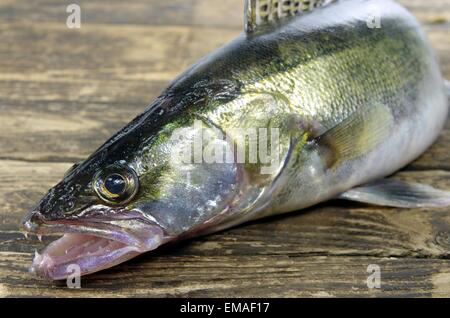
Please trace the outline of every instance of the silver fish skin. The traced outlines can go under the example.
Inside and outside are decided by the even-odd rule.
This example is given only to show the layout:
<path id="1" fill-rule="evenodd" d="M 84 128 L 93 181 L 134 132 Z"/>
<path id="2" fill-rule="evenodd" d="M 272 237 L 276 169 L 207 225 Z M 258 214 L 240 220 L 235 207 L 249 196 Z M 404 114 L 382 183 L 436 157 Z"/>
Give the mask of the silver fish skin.
<path id="1" fill-rule="evenodd" d="M 199 61 L 176 79 L 145 111 L 110 139 L 86 160 L 74 166 L 58 184 L 51 189 L 23 221 L 24 231 L 39 234 L 65 234 L 62 238 L 53 242 L 33 259 L 32 271 L 45 279 L 65 279 L 69 265 L 76 264 L 83 275 L 111 267 L 167 243 L 214 232 L 271 215 L 296 211 L 335 198 L 396 207 L 440 207 L 450 205 L 450 193 L 424 185 L 384 179 L 421 155 L 437 138 L 445 123 L 448 113 L 448 95 L 436 56 L 418 22 L 405 8 L 390 0 L 342 0 L 304 14 L 250 27 L 248 32 Z M 381 24 L 373 26 L 374 14 Z"/>

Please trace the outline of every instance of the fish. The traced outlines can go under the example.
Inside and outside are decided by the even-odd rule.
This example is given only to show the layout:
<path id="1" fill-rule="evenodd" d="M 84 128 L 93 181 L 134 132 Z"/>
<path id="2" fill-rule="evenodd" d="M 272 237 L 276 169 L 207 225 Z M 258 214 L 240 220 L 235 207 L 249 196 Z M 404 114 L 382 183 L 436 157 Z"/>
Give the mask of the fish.
<path id="1" fill-rule="evenodd" d="M 68 268 L 78 267 L 81 276 L 106 269 L 167 244 L 212 233 L 269 216 L 301 210 L 332 199 L 352 201 L 383 207 L 416 208 L 440 208 L 450 205 L 450 192 L 419 183 L 401 181 L 389 177 L 420 156 L 437 138 L 445 123 L 448 113 L 448 84 L 441 73 L 437 57 L 420 25 L 409 11 L 393 0 L 284 1 L 248 0 L 245 4 L 244 32 L 232 41 L 201 59 L 174 80 L 144 111 L 108 140 L 88 158 L 74 165 L 64 176 L 23 219 L 21 227 L 27 234 L 61 236 L 35 255 L 30 271 L 44 280 L 66 280 L 71 273 Z"/>

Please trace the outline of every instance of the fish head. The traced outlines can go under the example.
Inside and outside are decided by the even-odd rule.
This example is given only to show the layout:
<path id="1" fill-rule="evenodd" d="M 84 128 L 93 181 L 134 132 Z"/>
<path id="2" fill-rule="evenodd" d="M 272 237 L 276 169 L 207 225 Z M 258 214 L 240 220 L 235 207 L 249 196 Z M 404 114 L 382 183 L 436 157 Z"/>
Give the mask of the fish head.
<path id="1" fill-rule="evenodd" d="M 65 176 L 63 180 L 50 190 L 39 203 L 23 220 L 23 227 L 26 232 L 34 233 L 39 236 L 51 234 L 63 234 L 63 236 L 48 245 L 41 254 L 36 253 L 31 270 L 39 276 L 50 279 L 63 279 L 71 274 L 68 270 L 71 265 L 77 265 L 82 276 L 120 263 L 146 251 L 152 250 L 164 242 L 164 231 L 160 226 L 138 211 L 130 209 L 130 203 L 139 191 L 139 177 L 126 161 L 93 168 L 83 164 L 75 168 Z"/>
<path id="2" fill-rule="evenodd" d="M 235 163 L 195 161 L 195 152 L 189 153 L 188 149 L 194 149 L 193 142 L 199 130 L 209 135 L 203 139 L 202 149 L 213 144 L 217 147 L 227 148 L 227 142 L 220 138 L 216 138 L 217 130 L 201 121 L 203 127 L 196 127 L 194 118 L 180 115 L 164 120 L 155 120 L 156 124 L 149 125 L 151 118 L 137 118 L 107 142 L 86 160 L 70 169 L 59 183 L 51 189 L 35 207 L 24 218 L 22 226 L 26 232 L 41 235 L 58 234 L 63 236 L 49 244 L 41 254 L 36 253 L 31 270 L 40 277 L 55 280 L 68 278 L 74 265 L 78 266 L 80 275 L 89 274 L 118 264 L 170 241 L 204 232 L 219 220 L 224 218 L 238 196 L 241 179 L 239 166 Z M 188 157 L 193 160 L 180 160 Z"/>

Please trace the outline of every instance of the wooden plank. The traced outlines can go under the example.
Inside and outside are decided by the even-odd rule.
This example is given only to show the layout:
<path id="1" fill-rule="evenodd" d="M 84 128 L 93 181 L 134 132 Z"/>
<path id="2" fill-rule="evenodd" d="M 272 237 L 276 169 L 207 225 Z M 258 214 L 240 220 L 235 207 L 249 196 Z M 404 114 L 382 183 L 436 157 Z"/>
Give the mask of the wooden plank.
<path id="1" fill-rule="evenodd" d="M 67 289 L 65 282 L 53 283 L 45 282 L 30 277 L 25 268 L 29 260 L 29 255 L 21 253 L 0 253 L 0 274 L 6 275 L 0 283 L 0 296 L 77 297 L 203 297 L 367 297 L 444 297 L 449 296 L 450 260 L 419 259 L 415 258 L 330 257 L 331 256 L 296 257 L 275 255 L 259 256 L 193 256 L 185 257 L 173 256 L 162 253 L 156 256 L 146 255 L 133 260 L 124 265 L 81 279 L 81 289 Z M 370 289 L 367 284 L 369 264 L 379 266 L 381 274 L 381 289 Z"/>
<path id="2" fill-rule="evenodd" d="M 87 24 L 91 23 L 114 24 L 167 25 L 198 26 L 210 28 L 229 28 L 243 31 L 243 16 L 244 0 L 213 1 L 209 0 L 172 0 L 168 1 L 150 0 L 137 0 L 125 2 L 118 0 L 110 0 L 106 3 L 100 0 L 80 0 L 75 3 L 80 4 L 82 15 L 82 21 Z M 66 10 L 67 5 L 74 2 L 69 0 L 35 0 L 31 2 L 26 0 L 3 0 L 0 4 L 0 21 L 58 22 L 65 23 L 67 15 Z M 450 6 L 447 0 L 399 0 L 399 2 L 412 11 L 423 24 L 444 24 L 450 22 Z"/>
<path id="3" fill-rule="evenodd" d="M 85 26 L 78 30 L 68 30 L 64 24 L 48 23 L 42 22 L 37 29 L 33 23 L 11 22 L 6 24 L 0 23 L 2 41 L 0 65 L 1 98 L 14 101 L 64 101 L 125 103 L 141 102 L 145 107 L 165 85 L 199 58 L 229 41 L 238 33 L 234 31 L 194 28 L 190 27 L 109 25 L 93 24 Z"/>
<path id="4" fill-rule="evenodd" d="M 231 28 L 243 30 L 243 16 L 244 6 L 242 0 L 213 1 L 209 0 L 172 0 L 168 1 L 150 0 L 137 0 L 126 2 L 118 0 L 111 0 L 106 3 L 100 0 L 80 0 L 75 3 L 80 4 L 82 15 L 82 23 L 123 24 L 146 25 L 165 25 L 198 26 L 210 28 Z M 0 20 L 6 21 L 57 22 L 65 23 L 67 18 L 66 7 L 74 1 L 66 0 L 37 0 L 30 2 L 23 0 L 4 0 L 0 5 Z"/>
<path id="5" fill-rule="evenodd" d="M 417 0 L 400 0 L 396 1 L 403 5 L 411 11 L 423 24 L 427 24 L 442 25 L 447 27 L 450 22 L 450 3 L 445 0 L 433 0 L 429 1 Z"/>

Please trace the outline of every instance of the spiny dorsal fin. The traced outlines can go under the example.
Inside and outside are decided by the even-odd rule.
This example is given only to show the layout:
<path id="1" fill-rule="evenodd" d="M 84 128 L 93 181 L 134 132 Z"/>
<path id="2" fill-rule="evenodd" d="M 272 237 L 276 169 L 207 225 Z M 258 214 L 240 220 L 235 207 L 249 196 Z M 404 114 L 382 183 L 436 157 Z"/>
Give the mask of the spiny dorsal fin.
<path id="1" fill-rule="evenodd" d="M 312 11 L 316 8 L 324 6 L 339 0 L 246 0 L 245 5 L 245 29 L 247 33 L 252 33 L 260 26 L 269 24 L 284 18 L 294 16 Z"/>

